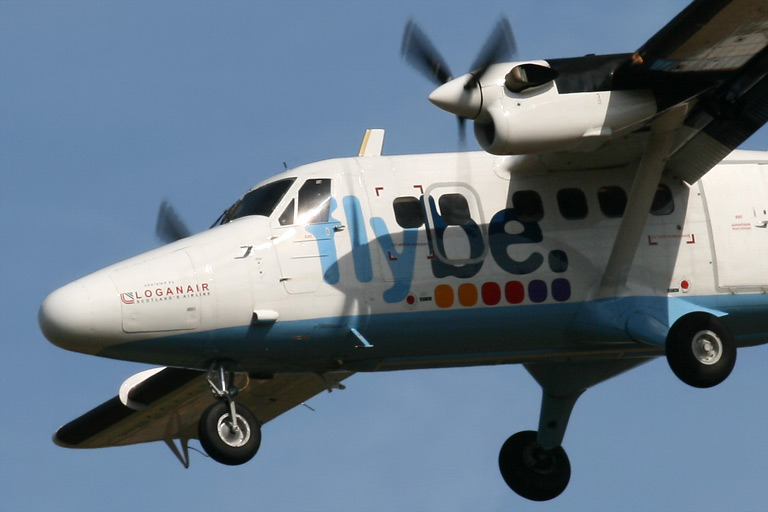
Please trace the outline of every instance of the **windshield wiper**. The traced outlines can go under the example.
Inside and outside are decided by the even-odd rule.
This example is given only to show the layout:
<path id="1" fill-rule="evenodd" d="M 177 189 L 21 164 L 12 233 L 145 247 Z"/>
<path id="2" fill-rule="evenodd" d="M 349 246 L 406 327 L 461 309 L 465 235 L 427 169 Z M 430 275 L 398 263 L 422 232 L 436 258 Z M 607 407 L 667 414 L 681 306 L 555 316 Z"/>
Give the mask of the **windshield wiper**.
<path id="1" fill-rule="evenodd" d="M 242 202 L 239 200 L 230 207 L 225 210 L 210 227 L 212 228 L 218 225 L 222 225 L 232 220 L 231 214 L 238 206 Z"/>

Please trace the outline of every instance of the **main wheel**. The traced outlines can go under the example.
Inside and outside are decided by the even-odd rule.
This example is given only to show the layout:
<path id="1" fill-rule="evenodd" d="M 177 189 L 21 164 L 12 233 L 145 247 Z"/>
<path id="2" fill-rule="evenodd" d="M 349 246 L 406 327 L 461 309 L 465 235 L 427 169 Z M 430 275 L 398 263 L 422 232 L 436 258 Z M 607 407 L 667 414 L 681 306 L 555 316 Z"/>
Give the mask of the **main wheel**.
<path id="1" fill-rule="evenodd" d="M 545 501 L 553 499 L 562 493 L 568 485 L 571 470 L 569 460 L 565 451 L 561 446 L 547 451 L 538 443 L 536 431 L 522 431 L 511 436 L 502 446 L 499 457 L 499 465 L 502 476 L 509 487 L 522 497 L 535 501 Z"/>
<path id="2" fill-rule="evenodd" d="M 243 464 L 251 460 L 258 450 L 261 442 L 261 432 L 259 423 L 251 412 L 244 406 L 238 403 L 235 404 L 236 422 L 237 428 L 233 428 L 231 419 L 230 407 L 226 401 L 218 401 L 207 408 L 201 416 L 198 425 L 198 433 L 201 444 L 210 457 L 223 464 L 230 465 L 238 465 Z"/>
<path id="3" fill-rule="evenodd" d="M 717 385 L 728 377 L 734 367 L 736 358 L 736 345 L 730 332 L 720 319 L 707 313 L 693 313 L 680 318 L 670 330 L 666 343 L 666 354 L 669 365 L 676 376 L 689 385 L 699 388 L 707 388 Z"/>

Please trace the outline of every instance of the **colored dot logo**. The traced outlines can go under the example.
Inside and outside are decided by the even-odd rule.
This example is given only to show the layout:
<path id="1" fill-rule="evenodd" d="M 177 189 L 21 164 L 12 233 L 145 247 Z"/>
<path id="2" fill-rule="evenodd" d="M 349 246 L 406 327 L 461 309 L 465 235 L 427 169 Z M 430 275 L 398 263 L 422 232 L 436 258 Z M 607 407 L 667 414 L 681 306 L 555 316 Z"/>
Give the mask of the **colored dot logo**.
<path id="1" fill-rule="evenodd" d="M 458 294 L 459 302 L 462 306 L 469 307 L 473 306 L 477 303 L 478 299 L 478 291 L 476 286 L 472 284 L 468 283 L 464 283 L 459 286 L 458 290 Z"/>
<path id="2" fill-rule="evenodd" d="M 527 299 L 534 304 L 546 302 L 550 297 L 557 302 L 567 302 L 571 297 L 571 284 L 566 278 L 556 278 L 548 285 L 544 280 L 532 280 L 526 285 L 519 281 L 507 281 L 503 287 L 503 297 L 507 304 L 521 304 Z M 479 291 L 475 284 L 467 283 L 460 284 L 455 292 L 451 285 L 443 284 L 436 286 L 433 299 L 439 308 L 449 308 L 453 306 L 458 298 L 458 304 L 464 307 L 472 307 L 480 303 L 489 306 L 494 306 L 502 303 L 502 286 L 494 282 L 487 282 L 482 284 Z"/>
<path id="3" fill-rule="evenodd" d="M 436 287 L 434 296 L 436 305 L 441 308 L 448 308 L 452 306 L 454 302 L 454 293 L 453 288 L 449 285 L 441 284 Z"/>
<path id="4" fill-rule="evenodd" d="M 489 282 L 483 284 L 481 288 L 481 296 L 484 304 L 489 305 L 497 305 L 501 300 L 501 288 L 497 283 Z"/>

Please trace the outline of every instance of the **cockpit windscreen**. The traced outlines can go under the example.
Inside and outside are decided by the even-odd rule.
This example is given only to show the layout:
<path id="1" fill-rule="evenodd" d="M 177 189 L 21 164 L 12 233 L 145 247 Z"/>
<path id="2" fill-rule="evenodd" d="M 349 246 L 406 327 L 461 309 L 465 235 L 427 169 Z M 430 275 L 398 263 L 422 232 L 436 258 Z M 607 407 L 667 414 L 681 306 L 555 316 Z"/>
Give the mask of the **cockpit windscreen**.
<path id="1" fill-rule="evenodd" d="M 222 214 L 222 215 L 213 225 L 223 224 L 241 217 L 256 215 L 263 216 L 270 216 L 280 201 L 294 182 L 296 178 L 288 178 L 264 185 L 249 192 L 240 200 Z"/>

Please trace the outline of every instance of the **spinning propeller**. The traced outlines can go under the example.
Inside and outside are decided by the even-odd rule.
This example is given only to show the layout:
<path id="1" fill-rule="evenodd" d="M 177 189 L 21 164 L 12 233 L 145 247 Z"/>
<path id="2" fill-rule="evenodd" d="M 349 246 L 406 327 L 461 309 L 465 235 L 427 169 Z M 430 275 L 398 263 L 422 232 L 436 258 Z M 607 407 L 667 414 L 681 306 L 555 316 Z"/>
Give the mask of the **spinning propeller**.
<path id="1" fill-rule="evenodd" d="M 406 24 L 401 47 L 401 55 L 411 65 L 419 71 L 438 87 L 430 94 L 429 100 L 437 106 L 457 116 L 459 127 L 459 136 L 462 143 L 466 138 L 465 119 L 474 119 L 480 114 L 483 103 L 483 96 L 481 90 L 481 79 L 492 64 L 511 60 L 517 52 L 516 43 L 508 19 L 501 16 L 472 65 L 470 72 L 459 78 L 454 78 L 445 60 L 420 27 L 412 19 Z M 155 232 L 158 238 L 166 244 L 188 237 L 191 233 L 172 207 L 167 201 L 163 201 L 159 208 Z M 536 85 L 552 79 L 556 73 L 548 68 L 532 64 L 523 64 L 515 67 L 506 78 L 506 87 L 511 90 L 519 90 Z"/>
<path id="2" fill-rule="evenodd" d="M 517 48 L 509 21 L 502 16 L 472 65 L 472 71 L 466 75 L 466 80 L 455 80 L 444 59 L 425 34 L 414 21 L 410 20 L 406 25 L 401 48 L 401 55 L 408 63 L 420 71 L 431 81 L 439 86 L 429 96 L 430 101 L 439 107 L 456 115 L 458 119 L 460 139 L 465 140 L 465 122 L 467 118 L 473 119 L 479 114 L 482 104 L 482 96 L 479 85 L 483 76 L 491 65 L 498 62 L 511 60 L 516 53 Z"/>
<path id="3" fill-rule="evenodd" d="M 162 242 L 169 243 L 188 237 L 191 233 L 184 223 L 176 213 L 172 206 L 165 200 L 161 203 L 158 214 L 155 233 Z"/>

